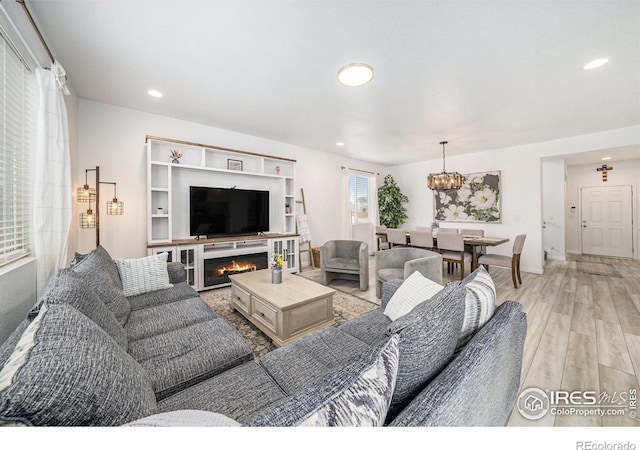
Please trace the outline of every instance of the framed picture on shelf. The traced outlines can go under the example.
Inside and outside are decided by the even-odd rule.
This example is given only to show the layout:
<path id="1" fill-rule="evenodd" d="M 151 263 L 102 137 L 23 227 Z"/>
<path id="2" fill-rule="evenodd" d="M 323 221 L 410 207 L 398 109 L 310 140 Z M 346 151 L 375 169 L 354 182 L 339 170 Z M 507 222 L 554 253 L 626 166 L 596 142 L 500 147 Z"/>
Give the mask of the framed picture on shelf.
<path id="1" fill-rule="evenodd" d="M 227 159 L 227 166 L 228 170 L 243 171 L 243 163 L 241 160 Z"/>

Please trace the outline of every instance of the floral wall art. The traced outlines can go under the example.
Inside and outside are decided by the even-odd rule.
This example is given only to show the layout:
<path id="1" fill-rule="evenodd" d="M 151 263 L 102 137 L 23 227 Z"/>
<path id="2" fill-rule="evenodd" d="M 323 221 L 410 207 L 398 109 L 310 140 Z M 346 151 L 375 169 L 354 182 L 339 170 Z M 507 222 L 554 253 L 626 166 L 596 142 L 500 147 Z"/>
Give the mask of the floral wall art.
<path id="1" fill-rule="evenodd" d="M 500 193 L 500 171 L 466 174 L 462 187 L 457 190 L 434 191 L 434 220 L 450 222 L 474 222 L 501 223 Z"/>

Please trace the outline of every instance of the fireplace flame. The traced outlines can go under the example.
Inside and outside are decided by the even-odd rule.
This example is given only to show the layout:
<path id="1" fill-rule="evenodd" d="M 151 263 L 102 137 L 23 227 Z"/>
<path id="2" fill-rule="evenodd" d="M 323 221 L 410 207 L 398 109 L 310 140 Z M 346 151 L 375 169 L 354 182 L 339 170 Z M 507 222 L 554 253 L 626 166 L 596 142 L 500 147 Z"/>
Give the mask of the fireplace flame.
<path id="1" fill-rule="evenodd" d="M 253 263 L 241 262 L 240 264 L 235 261 L 231 261 L 231 264 L 218 267 L 215 271 L 216 276 L 222 276 L 225 274 L 231 274 L 242 273 L 250 271 L 254 271 L 257 270 L 257 266 Z"/>

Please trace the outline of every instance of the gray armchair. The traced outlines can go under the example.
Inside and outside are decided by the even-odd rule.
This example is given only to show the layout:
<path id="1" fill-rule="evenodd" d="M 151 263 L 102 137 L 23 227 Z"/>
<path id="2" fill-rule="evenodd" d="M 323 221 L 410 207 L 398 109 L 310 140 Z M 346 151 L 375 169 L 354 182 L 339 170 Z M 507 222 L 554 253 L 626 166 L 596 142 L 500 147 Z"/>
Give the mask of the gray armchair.
<path id="1" fill-rule="evenodd" d="M 348 240 L 335 240 L 326 242 L 320 249 L 321 253 L 321 284 L 326 285 L 334 279 L 342 279 L 359 280 L 360 284 L 360 290 L 365 291 L 369 288 L 369 275 L 368 246 L 365 242 Z"/>
<path id="2" fill-rule="evenodd" d="M 375 270 L 376 276 L 376 294 L 377 298 L 381 298 L 383 282 L 395 279 L 399 279 L 403 280 L 409 277 L 413 272 L 418 271 L 424 276 L 438 283 L 442 284 L 442 256 L 438 253 L 425 249 L 406 247 L 398 247 L 387 250 L 376 252 L 376 266 Z"/>

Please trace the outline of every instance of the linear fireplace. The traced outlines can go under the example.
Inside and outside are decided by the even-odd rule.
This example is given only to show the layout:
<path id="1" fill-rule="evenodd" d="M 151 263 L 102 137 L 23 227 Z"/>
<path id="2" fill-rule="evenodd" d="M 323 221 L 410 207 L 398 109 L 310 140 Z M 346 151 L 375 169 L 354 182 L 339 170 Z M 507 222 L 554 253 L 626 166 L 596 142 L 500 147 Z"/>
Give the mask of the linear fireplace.
<path id="1" fill-rule="evenodd" d="M 267 253 L 263 253 L 256 253 L 244 255 L 238 255 L 204 260 L 204 286 L 207 287 L 230 283 L 229 275 L 268 268 Z"/>

